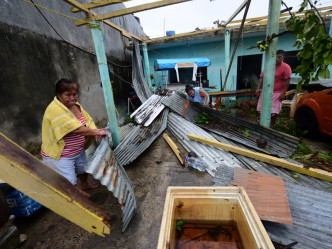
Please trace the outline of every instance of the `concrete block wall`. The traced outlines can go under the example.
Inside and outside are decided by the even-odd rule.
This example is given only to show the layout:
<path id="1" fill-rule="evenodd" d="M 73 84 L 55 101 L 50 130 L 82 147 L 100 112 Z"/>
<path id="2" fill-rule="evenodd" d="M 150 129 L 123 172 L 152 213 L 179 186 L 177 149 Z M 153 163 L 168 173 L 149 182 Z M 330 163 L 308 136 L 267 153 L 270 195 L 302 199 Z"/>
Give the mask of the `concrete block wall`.
<path id="1" fill-rule="evenodd" d="M 41 124 L 44 111 L 47 106 L 54 98 L 54 85 L 57 80 L 63 77 L 72 78 L 80 84 L 80 96 L 79 101 L 95 120 L 98 126 L 102 127 L 107 124 L 107 117 L 96 57 L 63 41 L 62 38 L 88 51 L 94 51 L 90 33 L 86 26 L 78 27 L 74 25 L 74 20 L 43 9 L 40 9 L 47 19 L 62 37 L 58 36 L 34 6 L 22 1 L 13 1 L 5 0 L 0 2 L 0 8 L 3 14 L 0 18 L 0 131 L 20 145 L 37 155 L 40 149 L 41 137 Z M 130 41 L 121 35 L 119 31 L 105 25 L 101 25 L 104 36 L 104 42 L 108 59 L 113 62 L 109 65 L 112 73 L 110 74 L 117 108 L 120 113 L 126 110 L 128 92 L 134 91 L 127 82 L 131 82 L 131 51 L 126 48 Z M 34 0 L 35 3 L 66 15 L 82 19 L 85 15 L 80 13 L 75 14 L 70 11 L 71 6 L 63 1 Z M 140 25 L 132 14 L 126 16 L 112 19 L 111 21 L 137 36 L 145 35 Z M 125 7 L 121 3 L 103 8 L 104 13 Z M 96 9 L 97 14 L 101 11 Z"/>

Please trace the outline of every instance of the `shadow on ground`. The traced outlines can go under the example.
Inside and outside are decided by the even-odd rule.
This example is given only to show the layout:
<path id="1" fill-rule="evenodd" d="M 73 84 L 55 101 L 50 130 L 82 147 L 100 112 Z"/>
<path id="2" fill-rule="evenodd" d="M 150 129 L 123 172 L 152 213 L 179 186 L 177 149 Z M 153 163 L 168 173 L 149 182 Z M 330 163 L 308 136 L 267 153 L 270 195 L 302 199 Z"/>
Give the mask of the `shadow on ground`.
<path id="1" fill-rule="evenodd" d="M 20 247 L 26 249 L 59 249 L 67 248 L 74 249 L 78 248 L 87 249 L 134 248 L 143 249 L 156 248 L 157 246 L 167 187 L 170 186 L 210 186 L 213 184 L 211 176 L 206 172 L 200 172 L 192 168 L 184 168 L 161 135 L 141 156 L 132 163 L 124 167 L 134 186 L 138 209 L 136 214 L 131 221 L 126 231 L 122 234 L 122 212 L 116 198 L 103 186 L 89 192 L 91 199 L 95 204 L 108 211 L 111 216 L 111 234 L 104 238 L 94 234 L 90 234 L 81 228 L 49 210 L 45 208 L 36 213 L 31 217 L 20 219 L 16 218 L 15 223 L 20 232 L 28 235 L 28 240 Z M 178 142 L 177 143 L 183 155 L 187 155 L 185 151 Z M 169 131 L 165 131 L 175 142 L 176 140 Z"/>

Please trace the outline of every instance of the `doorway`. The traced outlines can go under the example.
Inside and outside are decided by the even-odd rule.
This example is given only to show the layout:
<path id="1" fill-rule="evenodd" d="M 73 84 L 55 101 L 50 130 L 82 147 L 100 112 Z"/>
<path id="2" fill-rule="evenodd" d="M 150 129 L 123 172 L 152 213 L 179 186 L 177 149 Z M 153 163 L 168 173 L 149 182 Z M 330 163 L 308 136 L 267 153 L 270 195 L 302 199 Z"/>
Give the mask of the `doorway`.
<path id="1" fill-rule="evenodd" d="M 259 76 L 261 72 L 262 60 L 262 54 L 254 54 L 256 55 L 238 56 L 237 69 L 237 89 L 235 90 L 248 89 L 252 89 L 256 88 L 259 80 Z"/>

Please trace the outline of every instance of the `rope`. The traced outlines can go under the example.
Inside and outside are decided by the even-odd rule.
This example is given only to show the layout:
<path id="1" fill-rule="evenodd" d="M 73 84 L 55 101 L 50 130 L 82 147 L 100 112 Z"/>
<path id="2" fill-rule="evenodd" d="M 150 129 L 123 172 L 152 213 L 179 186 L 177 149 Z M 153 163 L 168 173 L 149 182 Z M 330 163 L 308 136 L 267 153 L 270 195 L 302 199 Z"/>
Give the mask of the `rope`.
<path id="1" fill-rule="evenodd" d="M 134 89 L 134 88 L 131 82 L 129 82 L 125 80 L 119 76 L 109 69 L 109 72 L 113 74 L 117 77 L 124 82 L 128 84 Z"/>
<path id="2" fill-rule="evenodd" d="M 63 16 L 66 17 L 76 20 L 83 21 L 85 20 L 81 19 L 80 19 L 67 15 L 53 10 L 40 5 L 36 4 L 32 1 L 22 0 L 23 1 L 27 3 L 36 6 L 34 7 L 39 7 L 41 8 L 49 11 Z"/>
<path id="3" fill-rule="evenodd" d="M 30 4 L 35 6 L 35 7 L 42 16 L 44 19 L 51 27 L 58 36 L 66 43 L 89 54 L 96 56 L 95 52 L 89 51 L 81 47 L 70 42 L 61 36 L 59 33 L 46 17 L 40 10 L 38 7 L 63 16 L 71 18 L 77 20 L 81 20 L 83 19 L 78 19 L 74 17 L 68 16 L 59 12 L 52 10 L 40 5 L 34 3 L 33 0 L 30 0 L 30 2 L 26 0 L 21 0 L 23 1 Z M 127 65 L 125 66 L 117 64 L 107 59 L 107 62 L 111 63 L 112 65 L 125 68 L 127 67 L 131 67 L 133 65 Z M 94 25 L 90 25 L 93 26 L 94 28 Z M 93 41 L 92 44 L 94 44 Z M 91 36 L 91 31 L 90 34 Z"/>
<path id="4" fill-rule="evenodd" d="M 169 58 L 173 58 L 175 57 L 170 57 L 161 53 L 158 52 L 154 50 L 148 48 L 148 51 L 151 51 L 162 56 Z"/>

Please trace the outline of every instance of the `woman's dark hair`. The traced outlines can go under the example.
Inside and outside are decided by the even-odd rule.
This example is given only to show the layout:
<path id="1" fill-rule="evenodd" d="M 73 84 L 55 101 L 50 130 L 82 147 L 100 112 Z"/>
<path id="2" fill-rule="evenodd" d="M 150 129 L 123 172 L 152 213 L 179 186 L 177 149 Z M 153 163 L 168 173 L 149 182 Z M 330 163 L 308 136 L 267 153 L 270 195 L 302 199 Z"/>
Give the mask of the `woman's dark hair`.
<path id="1" fill-rule="evenodd" d="M 68 91 L 74 89 L 76 89 L 78 93 L 79 89 L 79 84 L 70 79 L 65 78 L 61 78 L 63 79 L 58 80 L 55 85 L 55 95 L 61 95 L 63 92 Z"/>
<path id="2" fill-rule="evenodd" d="M 194 90 L 192 86 L 188 84 L 187 83 L 185 90 L 187 94 L 189 91 L 190 90 Z"/>
<path id="3" fill-rule="evenodd" d="M 280 54 L 284 56 L 285 56 L 285 51 L 280 49 L 281 50 L 277 50 L 276 53 L 277 55 Z"/>

